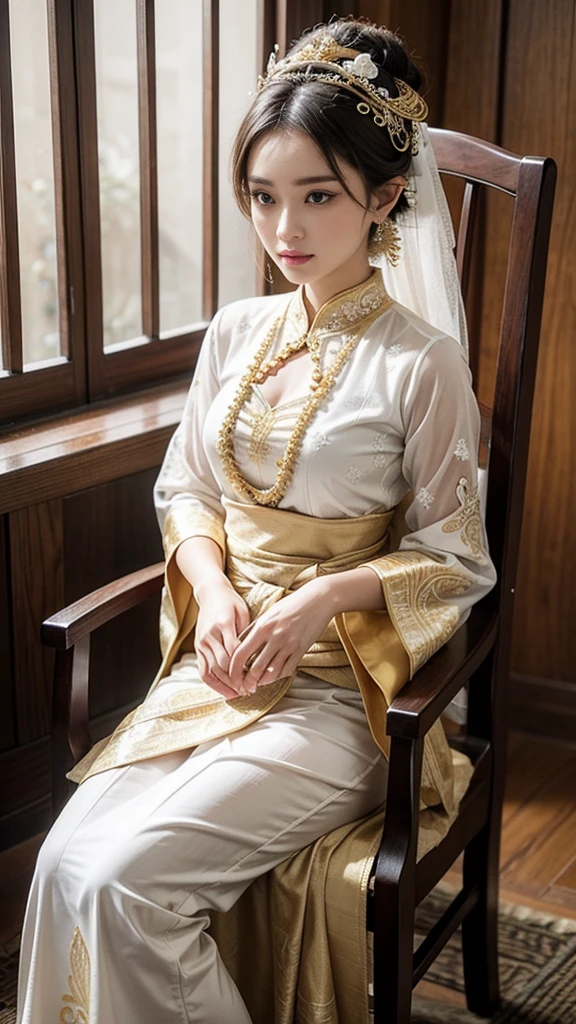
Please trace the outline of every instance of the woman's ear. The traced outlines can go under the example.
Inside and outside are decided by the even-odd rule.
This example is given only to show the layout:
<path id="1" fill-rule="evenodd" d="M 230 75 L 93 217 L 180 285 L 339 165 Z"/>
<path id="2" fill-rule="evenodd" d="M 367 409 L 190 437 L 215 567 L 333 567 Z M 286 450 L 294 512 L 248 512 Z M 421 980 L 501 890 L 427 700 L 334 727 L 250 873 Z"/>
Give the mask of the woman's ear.
<path id="1" fill-rule="evenodd" d="M 408 182 L 405 177 L 398 175 L 384 183 L 383 185 L 374 190 L 371 211 L 379 215 L 375 219 L 379 222 L 386 218 L 397 202 Z"/>

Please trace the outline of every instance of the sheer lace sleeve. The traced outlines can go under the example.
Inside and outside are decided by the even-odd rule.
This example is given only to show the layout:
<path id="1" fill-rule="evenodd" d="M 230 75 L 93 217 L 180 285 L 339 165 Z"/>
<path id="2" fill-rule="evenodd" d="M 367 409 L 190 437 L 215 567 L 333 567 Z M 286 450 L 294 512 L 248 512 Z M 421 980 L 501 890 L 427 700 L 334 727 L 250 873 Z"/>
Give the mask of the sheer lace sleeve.
<path id="1" fill-rule="evenodd" d="M 224 514 L 221 502 L 221 491 L 208 462 L 203 441 L 203 428 L 207 412 L 220 387 L 216 355 L 216 343 L 222 310 L 213 319 L 204 337 L 182 419 L 169 444 L 154 490 L 154 499 L 159 523 L 163 533 L 166 558 L 170 558 L 178 544 L 189 537 L 204 536 L 212 538 L 225 552 Z"/>
<path id="2" fill-rule="evenodd" d="M 397 551 L 367 563 L 380 578 L 389 615 L 409 658 L 411 675 L 448 639 L 467 616 L 472 605 L 487 593 L 495 583 L 495 571 L 488 552 L 478 492 L 478 469 L 477 460 L 480 420 L 469 369 L 460 346 L 447 336 L 431 340 L 418 357 L 401 399 L 405 439 L 403 474 L 412 492 L 412 500 L 405 517 L 408 531 L 403 537 Z"/>

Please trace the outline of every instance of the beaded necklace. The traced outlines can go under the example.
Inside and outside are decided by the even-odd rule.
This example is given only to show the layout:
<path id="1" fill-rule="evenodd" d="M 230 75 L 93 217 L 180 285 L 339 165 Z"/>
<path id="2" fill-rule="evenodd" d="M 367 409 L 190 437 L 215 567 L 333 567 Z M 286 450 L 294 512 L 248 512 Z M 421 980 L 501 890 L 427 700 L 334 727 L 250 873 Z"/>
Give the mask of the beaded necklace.
<path id="1" fill-rule="evenodd" d="M 241 379 L 235 396 L 221 425 L 216 446 L 224 472 L 236 491 L 256 504 L 276 507 L 289 487 L 301 449 L 306 429 L 318 408 L 334 384 L 340 371 L 350 357 L 359 339 L 369 327 L 392 303 L 381 282 L 374 283 L 374 273 L 369 281 L 350 290 L 353 295 L 359 293 L 359 300 L 356 304 L 352 298 L 344 299 L 337 295 L 337 312 L 328 317 L 324 330 L 345 330 L 346 340 L 329 369 L 323 374 L 320 363 L 321 341 L 315 323 L 295 340 L 286 345 L 276 357 L 264 363 L 265 357 L 279 335 L 287 317 L 290 303 L 271 325 L 247 370 Z M 306 346 L 315 365 L 310 386 L 311 392 L 304 403 L 282 457 L 277 461 L 278 473 L 273 485 L 266 489 L 257 488 L 244 478 L 235 461 L 233 439 L 240 413 L 254 383 L 261 383 L 270 372 Z M 347 322 L 351 324 L 352 330 L 343 327 Z M 298 297 L 302 303 L 301 292 Z"/>

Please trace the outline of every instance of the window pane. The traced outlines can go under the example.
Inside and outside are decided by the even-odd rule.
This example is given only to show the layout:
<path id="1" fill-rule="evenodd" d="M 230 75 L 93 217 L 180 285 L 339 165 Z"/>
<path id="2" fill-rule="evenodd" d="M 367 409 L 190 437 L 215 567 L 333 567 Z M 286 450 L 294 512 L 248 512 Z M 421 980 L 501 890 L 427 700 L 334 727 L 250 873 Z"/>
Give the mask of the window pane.
<path id="1" fill-rule="evenodd" d="M 162 0 L 156 7 L 159 241 L 160 305 L 161 331 L 173 330 L 199 321 L 202 316 L 202 105 L 203 94 L 201 41 L 202 37 L 202 3 L 187 0 Z"/>
<path id="2" fill-rule="evenodd" d="M 229 171 L 231 150 L 237 129 L 255 92 L 258 71 L 256 46 L 257 40 L 258 0 L 245 0 L 239 5 L 236 0 L 220 0 L 220 124 L 219 169 L 220 186 L 219 207 L 219 306 L 242 297 L 256 295 L 257 274 L 254 237 L 248 221 L 239 212 L 232 194 Z"/>
<path id="3" fill-rule="evenodd" d="M 100 189 L 104 342 L 104 347 L 142 336 L 141 286 L 141 256 L 137 69 L 136 0 L 98 0 L 94 5 Z"/>
<path id="4" fill-rule="evenodd" d="M 9 5 L 14 107 L 14 122 L 20 257 L 23 347 L 24 364 L 40 362 L 60 355 L 56 238 L 47 17 L 45 0 L 11 0 Z"/>

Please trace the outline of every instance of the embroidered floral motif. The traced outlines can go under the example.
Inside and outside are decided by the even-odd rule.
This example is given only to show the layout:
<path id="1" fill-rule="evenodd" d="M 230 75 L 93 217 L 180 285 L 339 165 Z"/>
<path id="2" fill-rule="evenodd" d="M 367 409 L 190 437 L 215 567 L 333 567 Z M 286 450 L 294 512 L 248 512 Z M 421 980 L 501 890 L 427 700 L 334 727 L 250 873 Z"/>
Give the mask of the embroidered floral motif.
<path id="1" fill-rule="evenodd" d="M 331 444 L 331 443 L 327 435 L 318 431 L 314 431 L 309 436 L 309 442 L 310 446 L 315 453 L 319 452 L 323 448 Z"/>
<path id="2" fill-rule="evenodd" d="M 484 530 L 477 487 L 473 487 L 466 477 L 461 477 L 457 485 L 456 492 L 461 507 L 459 512 L 451 519 L 442 526 L 442 532 L 449 533 L 459 531 L 463 542 L 475 558 L 481 561 L 486 561 L 487 557 L 484 542 Z"/>
<path id="3" fill-rule="evenodd" d="M 429 492 L 428 492 L 426 488 L 422 487 L 416 496 L 416 500 L 418 500 L 426 509 L 430 508 L 436 498 Z"/>
<path id="4" fill-rule="evenodd" d="M 424 553 L 406 550 L 394 552 L 370 564 L 378 574 L 385 592 L 387 606 L 394 625 L 410 658 L 411 675 L 449 639 L 459 624 L 461 614 L 453 597 L 465 593 L 472 585 L 472 580 L 456 569 L 447 568 Z"/>
<path id="5" fill-rule="evenodd" d="M 460 461 L 468 461 L 470 457 L 468 447 L 465 439 L 461 438 L 458 441 L 455 449 L 453 455 Z"/>
<path id="6" fill-rule="evenodd" d="M 386 359 L 387 363 L 393 362 L 404 350 L 404 346 L 400 343 L 396 343 L 389 348 L 386 353 Z"/>
<path id="7" fill-rule="evenodd" d="M 372 447 L 378 452 L 384 452 L 386 449 L 386 435 L 380 433 L 376 433 L 372 441 Z"/>
<path id="8" fill-rule="evenodd" d="M 359 410 L 362 405 L 362 399 L 359 395 L 348 399 L 343 403 L 343 407 L 348 411 L 355 411 Z"/>
<path id="9" fill-rule="evenodd" d="M 237 326 L 238 333 L 244 333 L 250 330 L 251 326 L 250 322 L 245 321 L 241 321 Z"/>
<path id="10" fill-rule="evenodd" d="M 383 453 L 379 453 L 374 455 L 373 460 L 373 466 L 376 468 L 382 468 L 386 463 L 386 455 Z"/>
<path id="11" fill-rule="evenodd" d="M 346 472 L 346 477 L 351 483 L 355 483 L 361 478 L 363 474 L 361 470 L 357 467 L 353 466 L 349 466 Z"/>
<path id="12" fill-rule="evenodd" d="M 70 959 L 71 973 L 68 977 L 68 984 L 70 991 L 62 996 L 62 1001 L 67 1004 L 61 1009 L 59 1018 L 60 1024 L 89 1024 L 90 1018 L 90 960 L 88 951 L 80 930 L 77 926 L 74 931 L 70 949 Z"/>

